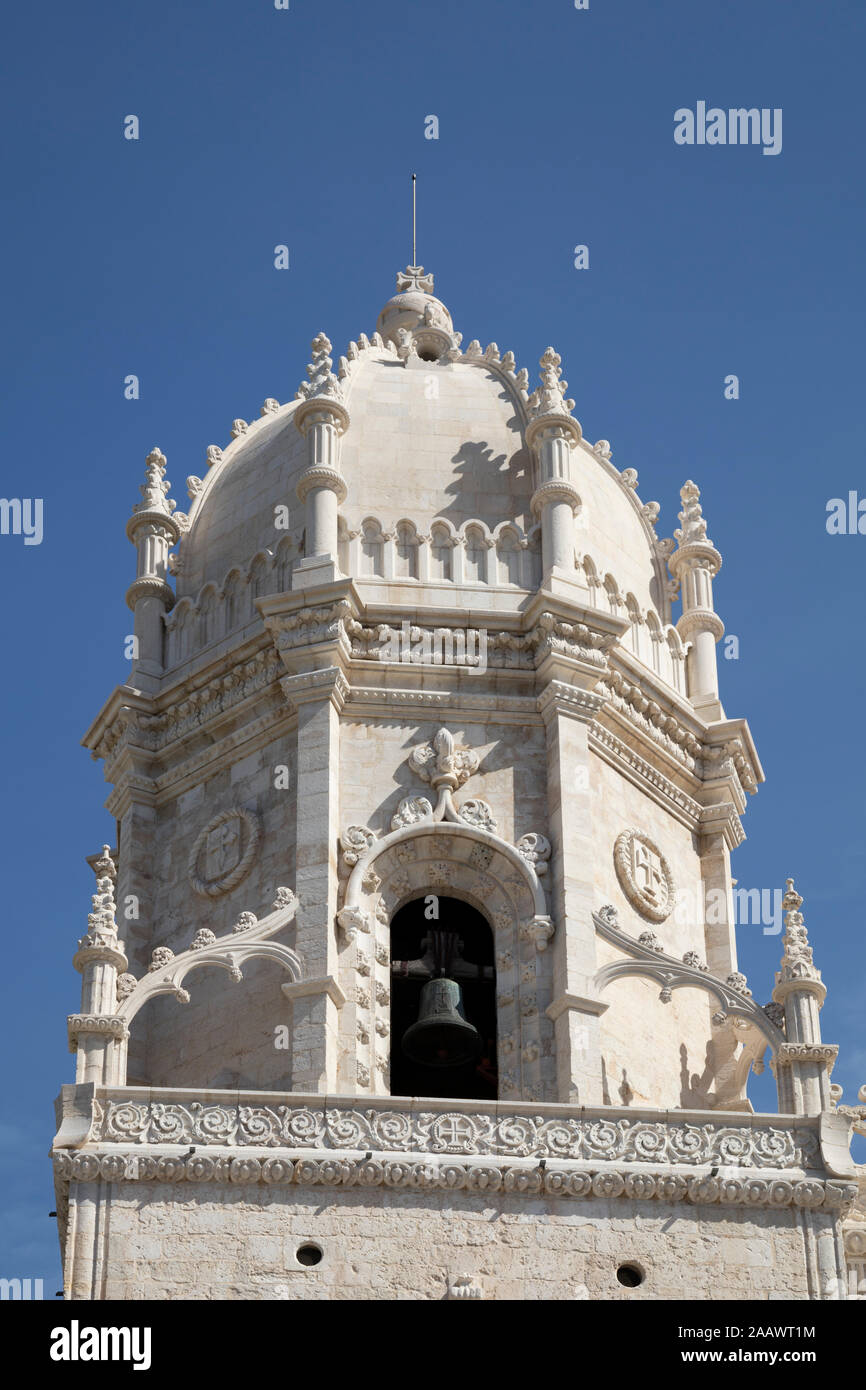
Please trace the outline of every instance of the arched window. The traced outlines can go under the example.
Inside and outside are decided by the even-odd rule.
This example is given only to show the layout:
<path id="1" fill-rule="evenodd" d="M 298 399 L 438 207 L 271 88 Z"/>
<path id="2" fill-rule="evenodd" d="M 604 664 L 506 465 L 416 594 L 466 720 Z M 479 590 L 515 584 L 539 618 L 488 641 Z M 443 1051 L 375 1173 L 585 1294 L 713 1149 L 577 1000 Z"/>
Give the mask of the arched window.
<path id="1" fill-rule="evenodd" d="M 225 631 L 230 632 L 240 620 L 242 612 L 241 598 L 244 581 L 238 570 L 232 570 L 226 579 L 223 590 L 225 609 Z"/>
<path id="2" fill-rule="evenodd" d="M 432 580 L 451 581 L 453 576 L 452 565 L 452 547 L 451 536 L 447 527 L 441 523 L 435 523 L 431 529 L 431 552 L 430 576 Z"/>
<path id="3" fill-rule="evenodd" d="M 500 534 L 497 545 L 498 583 L 521 585 L 521 551 L 517 534 L 510 528 L 505 528 Z"/>
<path id="4" fill-rule="evenodd" d="M 418 539 L 415 527 L 411 522 L 402 521 L 398 525 L 396 531 L 396 545 L 395 576 L 399 578 L 409 578 L 418 579 Z"/>
<path id="5" fill-rule="evenodd" d="M 496 1000 L 493 934 L 483 915 L 458 899 L 426 896 L 408 903 L 396 913 L 391 926 L 391 1095 L 465 1099 L 496 1099 L 498 1094 L 497 1067 Z M 444 1026 L 440 1011 L 446 1007 Z M 426 916 L 435 909 L 439 916 Z"/>
<path id="6" fill-rule="evenodd" d="M 604 583 L 609 609 L 612 614 L 617 615 L 619 610 L 620 602 L 618 590 L 616 582 L 609 573 L 605 578 Z"/>
<path id="7" fill-rule="evenodd" d="M 468 583 L 485 583 L 486 553 L 485 538 L 480 528 L 476 526 L 469 526 L 465 533 L 465 578 Z"/>
<path id="8" fill-rule="evenodd" d="M 639 607 L 633 594 L 629 593 L 626 599 L 626 607 L 629 620 L 631 624 L 628 635 L 631 647 L 635 655 L 639 657 L 643 656 L 641 635 L 642 620 Z"/>
<path id="9" fill-rule="evenodd" d="M 647 627 L 651 650 L 651 662 L 653 670 L 659 675 L 663 673 L 662 658 L 662 635 L 659 621 L 653 612 L 649 611 L 647 615 Z"/>
<path id="10" fill-rule="evenodd" d="M 684 654 L 681 641 L 678 634 L 674 628 L 670 627 L 667 633 L 667 640 L 671 663 L 671 683 L 676 691 L 681 694 L 685 694 L 684 665 Z"/>
<path id="11" fill-rule="evenodd" d="M 192 601 L 186 598 L 177 606 L 172 616 L 173 622 L 170 631 L 169 649 L 170 647 L 169 665 L 173 666 L 181 663 L 189 657 L 191 646 L 191 632 L 193 620 Z"/>
<path id="12" fill-rule="evenodd" d="M 601 584 L 594 561 L 590 555 L 584 555 L 582 565 L 586 579 L 591 607 L 601 607 L 601 597 L 600 592 Z"/>
<path id="13" fill-rule="evenodd" d="M 296 541 L 290 536 L 286 536 L 279 543 L 276 554 L 275 566 L 277 582 L 277 592 L 283 593 L 289 591 L 291 587 L 291 575 L 296 563 L 298 556 Z"/>
<path id="14" fill-rule="evenodd" d="M 212 586 L 208 586 L 201 598 L 198 605 L 199 619 L 198 638 L 200 647 L 205 647 L 217 637 L 216 624 L 217 615 L 215 590 Z"/>
<path id="15" fill-rule="evenodd" d="M 362 559 L 361 568 L 362 574 L 372 577 L 382 577 L 384 573 L 384 546 L 380 523 L 372 519 L 368 519 L 362 524 L 361 537 L 361 549 Z"/>
<path id="16" fill-rule="evenodd" d="M 251 565 L 249 575 L 249 583 L 251 610 L 254 617 L 258 616 L 255 607 L 255 600 L 267 593 L 268 581 L 268 569 L 267 560 L 264 555 L 258 554 L 254 559 Z"/>

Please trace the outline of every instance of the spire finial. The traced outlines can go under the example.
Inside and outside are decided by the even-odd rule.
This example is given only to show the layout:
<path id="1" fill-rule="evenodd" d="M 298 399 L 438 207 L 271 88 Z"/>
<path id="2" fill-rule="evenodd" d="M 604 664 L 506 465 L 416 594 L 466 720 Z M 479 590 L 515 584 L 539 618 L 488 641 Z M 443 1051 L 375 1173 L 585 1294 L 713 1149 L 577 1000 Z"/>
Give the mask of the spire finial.
<path id="1" fill-rule="evenodd" d="M 412 197 L 412 255 L 411 264 L 414 268 L 417 264 L 416 243 L 416 187 L 417 177 L 415 173 L 411 173 Z"/>
<path id="2" fill-rule="evenodd" d="M 803 916 L 800 911 L 803 901 L 802 896 L 795 890 L 793 878 L 787 878 L 786 883 L 786 891 L 782 900 L 782 905 L 785 911 L 785 933 L 782 938 L 784 949 L 781 977 L 783 981 L 794 979 L 820 980 L 820 973 L 814 965 L 812 952 Z"/>
<path id="3" fill-rule="evenodd" d="M 695 542 L 711 543 L 707 536 L 707 523 L 703 516 L 700 501 L 700 490 L 693 481 L 688 480 L 680 490 L 683 507 L 679 517 L 683 524 L 681 529 L 677 529 L 673 534 L 682 547 Z"/>
<path id="4" fill-rule="evenodd" d="M 166 457 L 157 447 L 147 455 L 145 468 L 146 480 L 139 490 L 143 500 L 134 507 L 133 513 L 151 511 L 160 512 L 170 515 L 176 508 L 176 501 L 167 497 L 171 484 L 165 479 Z"/>

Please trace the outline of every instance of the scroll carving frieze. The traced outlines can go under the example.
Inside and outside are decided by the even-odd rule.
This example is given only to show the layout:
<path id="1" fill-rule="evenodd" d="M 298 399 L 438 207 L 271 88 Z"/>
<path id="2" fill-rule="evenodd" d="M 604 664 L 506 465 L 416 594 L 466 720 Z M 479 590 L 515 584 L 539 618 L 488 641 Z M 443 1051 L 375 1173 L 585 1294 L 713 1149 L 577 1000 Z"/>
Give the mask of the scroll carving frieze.
<path id="1" fill-rule="evenodd" d="M 592 1115 L 592 1111 L 544 1117 L 518 1111 L 507 1113 L 450 1112 L 446 1109 L 423 1111 L 347 1107 L 336 1109 L 258 1105 L 250 1095 L 241 1102 L 182 1103 L 154 1097 L 149 1100 L 131 1099 L 119 1093 L 101 1103 L 90 1134 L 90 1141 L 141 1145 L 186 1144 L 363 1152 L 479 1156 L 498 1158 L 674 1165 L 678 1166 L 721 1165 L 733 1169 L 808 1170 L 821 1167 L 816 1129 L 808 1124 L 727 1124 L 717 1120 L 695 1123 L 691 1119 L 673 1123 Z"/>

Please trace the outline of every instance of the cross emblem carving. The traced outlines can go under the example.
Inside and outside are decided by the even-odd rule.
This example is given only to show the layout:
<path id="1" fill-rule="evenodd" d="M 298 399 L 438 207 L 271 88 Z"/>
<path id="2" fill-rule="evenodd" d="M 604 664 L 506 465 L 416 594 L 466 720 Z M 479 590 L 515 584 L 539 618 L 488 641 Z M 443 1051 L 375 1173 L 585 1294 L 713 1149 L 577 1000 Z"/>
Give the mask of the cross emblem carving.
<path id="1" fill-rule="evenodd" d="M 437 1119 L 432 1127 L 432 1135 L 436 1142 L 436 1147 L 443 1147 L 449 1150 L 456 1149 L 465 1149 L 472 1146 L 475 1136 L 474 1126 L 468 1118 L 457 1115 L 446 1115 Z"/>
<path id="2" fill-rule="evenodd" d="M 659 904 L 664 896 L 664 878 L 660 857 L 645 843 L 635 838 L 633 842 L 633 873 L 636 886 L 653 904 Z"/>
<path id="3" fill-rule="evenodd" d="M 404 293 L 410 291 L 419 291 L 423 293 L 432 295 L 434 278 L 432 273 L 424 274 L 424 266 L 407 266 L 405 271 L 397 272 L 397 293 Z"/>

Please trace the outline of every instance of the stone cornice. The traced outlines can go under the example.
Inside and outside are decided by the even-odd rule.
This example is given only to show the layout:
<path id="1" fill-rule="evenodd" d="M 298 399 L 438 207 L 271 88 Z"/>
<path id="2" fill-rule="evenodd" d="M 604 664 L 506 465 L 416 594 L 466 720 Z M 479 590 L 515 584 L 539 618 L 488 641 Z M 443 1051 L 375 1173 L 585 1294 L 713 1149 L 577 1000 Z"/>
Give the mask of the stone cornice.
<path id="1" fill-rule="evenodd" d="M 537 697 L 481 693 L 474 695 L 452 690 L 434 691 L 427 689 L 357 686 L 352 686 L 348 696 L 348 717 L 362 718 L 368 710 L 374 716 L 385 717 L 390 713 L 401 715 L 408 709 L 434 710 L 444 718 L 463 718 L 468 711 L 489 714 L 496 722 L 526 724 L 541 723 L 537 710 Z"/>
<path id="2" fill-rule="evenodd" d="M 786 1170 L 741 1169 L 718 1176 L 719 1163 L 696 1171 L 670 1165 L 577 1165 L 554 1159 L 545 1163 L 516 1159 L 507 1164 L 482 1160 L 469 1162 L 440 1155 L 402 1153 L 395 1161 L 374 1149 L 363 1157 L 296 1149 L 275 1151 L 225 1147 L 190 1155 L 160 1148 L 148 1153 L 121 1149 L 54 1152 L 55 1179 L 60 1183 L 141 1181 L 146 1183 L 211 1182 L 220 1184 L 379 1187 L 492 1193 L 498 1191 L 529 1198 L 543 1196 L 618 1198 L 757 1208 L 818 1208 L 846 1215 L 857 1195 L 857 1184 L 799 1176 Z"/>
<path id="3" fill-rule="evenodd" d="M 675 714 L 644 694 L 641 685 L 625 680 L 619 671 L 612 670 L 602 677 L 603 683 L 609 692 L 608 711 L 613 721 L 618 714 L 621 722 L 637 732 L 645 743 L 661 752 L 674 767 L 678 764 L 700 781 L 699 761 L 702 749 L 701 741 L 692 728 L 682 722 Z"/>
<path id="4" fill-rule="evenodd" d="M 697 800 L 609 729 L 596 720 L 589 728 L 589 746 L 660 805 L 693 831 L 697 831 L 703 809 Z"/>

